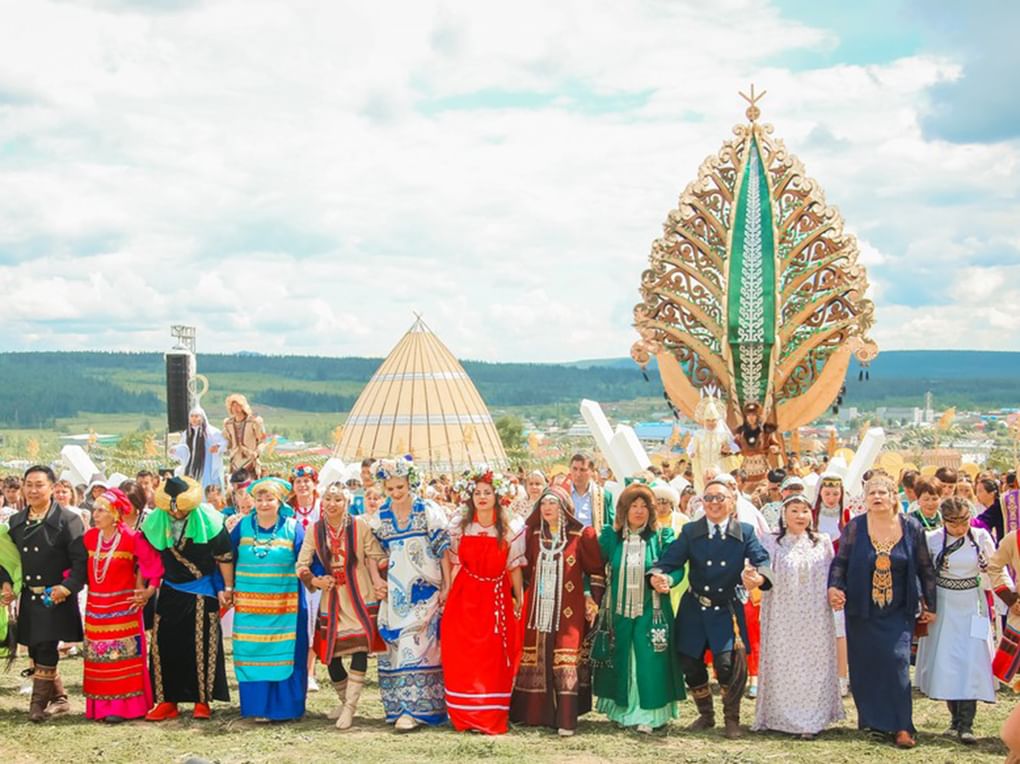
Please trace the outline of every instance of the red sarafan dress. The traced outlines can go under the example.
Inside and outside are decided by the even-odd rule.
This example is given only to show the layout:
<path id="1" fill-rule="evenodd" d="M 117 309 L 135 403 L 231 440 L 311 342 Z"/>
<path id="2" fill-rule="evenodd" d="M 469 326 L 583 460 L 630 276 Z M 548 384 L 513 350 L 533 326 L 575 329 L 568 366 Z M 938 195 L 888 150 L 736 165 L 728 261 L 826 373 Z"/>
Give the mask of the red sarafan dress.
<path id="1" fill-rule="evenodd" d="M 101 719 L 112 716 L 130 719 L 143 717 L 152 706 L 152 694 L 142 610 L 132 610 L 132 598 L 136 583 L 136 571 L 140 572 L 144 582 L 158 586 L 164 571 L 160 557 L 142 535 L 121 523 L 113 539 L 105 540 L 97 527 L 87 530 L 82 539 L 88 554 L 88 587 L 84 621 L 84 652 L 83 693 L 86 698 L 86 718 Z"/>
<path id="2" fill-rule="evenodd" d="M 524 565 L 524 537 L 518 521 L 500 544 L 497 540 L 494 526 L 483 526 L 474 521 L 463 531 L 460 518 L 456 514 L 450 529 L 452 560 L 460 566 L 446 604 L 440 631 L 442 658 L 448 715 L 457 731 L 474 730 L 488 734 L 505 734 L 508 729 L 509 710 L 514 678 L 518 669 L 522 646 L 522 621 L 515 617 L 509 571 Z"/>

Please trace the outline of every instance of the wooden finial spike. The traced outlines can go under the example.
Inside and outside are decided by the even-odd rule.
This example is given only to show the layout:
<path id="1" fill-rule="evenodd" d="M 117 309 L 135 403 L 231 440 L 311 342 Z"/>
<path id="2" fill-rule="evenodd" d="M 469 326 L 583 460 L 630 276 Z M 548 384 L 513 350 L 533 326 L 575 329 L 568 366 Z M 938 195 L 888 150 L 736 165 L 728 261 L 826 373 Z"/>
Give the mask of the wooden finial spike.
<path id="1" fill-rule="evenodd" d="M 759 94 L 756 93 L 753 82 L 750 87 L 750 94 L 749 96 L 740 91 L 738 94 L 748 102 L 749 106 L 745 113 L 747 117 L 751 122 L 755 122 L 759 117 L 761 112 L 757 106 L 757 102 L 766 95 L 767 91 L 763 91 Z"/>

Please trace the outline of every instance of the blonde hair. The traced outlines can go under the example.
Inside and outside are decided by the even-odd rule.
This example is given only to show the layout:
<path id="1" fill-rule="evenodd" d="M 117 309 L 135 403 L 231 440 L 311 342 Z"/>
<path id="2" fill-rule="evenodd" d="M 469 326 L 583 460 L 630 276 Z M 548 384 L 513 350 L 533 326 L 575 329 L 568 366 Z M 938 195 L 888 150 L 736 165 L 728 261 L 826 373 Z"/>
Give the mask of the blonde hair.
<path id="1" fill-rule="evenodd" d="M 873 487 L 885 487 L 889 494 L 891 503 L 896 514 L 900 511 L 900 505 L 896 497 L 896 485 L 894 480 L 888 475 L 884 473 L 875 473 L 864 483 L 864 494 L 866 497 Z"/>

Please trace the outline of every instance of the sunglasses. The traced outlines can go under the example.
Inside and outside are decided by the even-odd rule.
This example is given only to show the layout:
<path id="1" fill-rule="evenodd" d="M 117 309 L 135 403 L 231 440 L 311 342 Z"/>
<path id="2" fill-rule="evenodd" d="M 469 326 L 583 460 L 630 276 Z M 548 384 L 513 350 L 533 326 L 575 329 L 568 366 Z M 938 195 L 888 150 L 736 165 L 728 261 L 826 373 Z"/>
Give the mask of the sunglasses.
<path id="1" fill-rule="evenodd" d="M 703 503 L 721 503 L 726 502 L 727 496 L 720 494 L 706 494 L 703 498 Z"/>

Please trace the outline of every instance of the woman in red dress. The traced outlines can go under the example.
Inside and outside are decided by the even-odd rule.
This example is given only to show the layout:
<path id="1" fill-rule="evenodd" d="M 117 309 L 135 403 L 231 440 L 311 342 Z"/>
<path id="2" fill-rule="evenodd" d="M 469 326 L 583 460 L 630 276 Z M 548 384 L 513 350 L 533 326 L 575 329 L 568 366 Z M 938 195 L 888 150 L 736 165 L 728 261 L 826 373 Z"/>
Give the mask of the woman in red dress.
<path id="1" fill-rule="evenodd" d="M 88 554 L 88 591 L 85 611 L 83 691 L 86 698 L 86 717 L 111 723 L 144 717 L 153 703 L 142 611 L 146 603 L 155 593 L 163 573 L 162 560 L 141 533 L 131 529 L 120 520 L 134 512 L 130 499 L 118 488 L 110 488 L 96 499 L 93 508 L 94 527 L 84 532 L 83 541 Z"/>
<path id="2" fill-rule="evenodd" d="M 440 631 L 447 706 L 450 721 L 458 731 L 475 730 L 488 734 L 507 733 L 511 693 L 521 654 L 522 634 L 520 615 L 523 592 L 521 567 L 524 563 L 524 538 L 520 528 L 512 528 L 508 507 L 513 498 L 513 487 L 503 476 L 486 470 L 468 477 L 457 493 L 469 496 L 462 513 L 454 516 L 450 529 L 454 581 L 445 608 Z"/>

